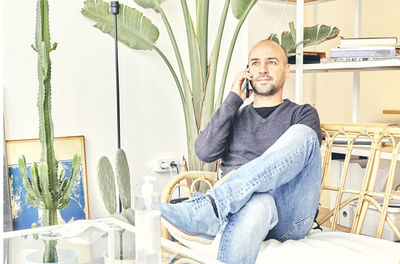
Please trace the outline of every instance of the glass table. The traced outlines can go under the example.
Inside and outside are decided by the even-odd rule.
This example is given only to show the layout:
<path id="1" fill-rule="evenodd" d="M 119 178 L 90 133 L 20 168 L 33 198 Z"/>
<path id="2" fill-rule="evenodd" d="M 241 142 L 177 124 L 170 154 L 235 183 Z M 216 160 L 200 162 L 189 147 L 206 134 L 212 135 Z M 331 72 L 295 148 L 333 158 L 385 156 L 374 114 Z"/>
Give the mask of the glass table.
<path id="1" fill-rule="evenodd" d="M 44 247 L 43 240 L 56 240 L 59 263 L 71 264 L 102 263 L 131 264 L 135 263 L 135 227 L 131 225 L 113 218 L 106 218 L 94 220 L 80 220 L 67 224 L 15 231 L 3 233 L 4 258 L 4 263 L 15 264 L 36 263 L 40 263 L 43 255 Z M 192 264 L 202 263 L 207 264 L 222 263 L 218 261 L 194 251 L 177 243 L 161 238 L 162 256 L 162 263 L 181 264 L 185 263 Z M 70 262 L 62 259 L 65 255 L 69 255 Z M 39 262 L 34 262 L 33 258 L 37 258 Z"/>

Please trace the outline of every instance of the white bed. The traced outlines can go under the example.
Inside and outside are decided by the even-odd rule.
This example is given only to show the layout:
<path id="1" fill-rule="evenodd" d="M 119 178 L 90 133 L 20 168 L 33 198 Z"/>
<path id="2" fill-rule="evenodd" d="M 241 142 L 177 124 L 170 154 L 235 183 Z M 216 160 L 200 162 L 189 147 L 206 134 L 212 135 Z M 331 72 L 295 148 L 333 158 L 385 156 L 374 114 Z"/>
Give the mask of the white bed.
<path id="1" fill-rule="evenodd" d="M 282 243 L 273 239 L 263 242 L 260 249 L 256 264 L 271 263 L 322 264 L 344 264 L 349 263 L 378 264 L 400 264 L 400 243 L 398 243 L 366 236 L 342 232 L 320 231 L 314 231 L 307 237 L 298 241 L 289 240 Z M 220 238 L 219 234 L 210 245 L 201 244 L 197 242 L 189 241 L 179 237 L 179 235 L 171 233 L 176 239 L 186 246 L 209 257 L 216 258 Z"/>

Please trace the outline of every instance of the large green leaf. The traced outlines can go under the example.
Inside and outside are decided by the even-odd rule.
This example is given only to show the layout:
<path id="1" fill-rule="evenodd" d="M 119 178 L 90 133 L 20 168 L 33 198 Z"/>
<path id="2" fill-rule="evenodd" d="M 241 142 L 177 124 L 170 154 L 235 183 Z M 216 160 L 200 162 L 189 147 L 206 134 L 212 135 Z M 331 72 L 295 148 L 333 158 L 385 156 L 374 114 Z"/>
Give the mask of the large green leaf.
<path id="1" fill-rule="evenodd" d="M 254 6 L 254 1 L 250 0 L 232 0 L 232 6 L 231 4 L 233 14 L 235 18 L 239 19 L 245 14 L 247 9 L 253 4 Z"/>
<path id="2" fill-rule="evenodd" d="M 321 25 L 319 28 L 317 33 L 316 36 L 314 35 L 307 37 L 309 38 L 304 37 L 304 41 L 305 41 L 304 45 L 305 47 L 307 46 L 316 45 L 328 40 L 332 39 L 338 36 L 340 30 L 336 27 L 333 27 L 325 25 Z"/>
<path id="3" fill-rule="evenodd" d="M 294 26 L 293 22 L 290 22 L 290 32 L 286 31 L 282 32 L 281 43 L 280 43 L 287 53 L 288 54 L 294 53 L 299 45 L 303 43 L 305 47 L 319 44 L 323 42 L 337 37 L 340 31 L 337 27 L 333 27 L 325 25 L 321 25 L 318 29 L 318 25 L 311 27 L 304 27 L 304 40 L 299 43 L 295 43 L 296 30 Z M 271 34 L 269 38 L 279 44 L 279 40 L 275 35 Z"/>
<path id="4" fill-rule="evenodd" d="M 121 4 L 120 7 L 120 13 L 118 16 L 118 39 L 120 42 L 133 49 L 142 50 L 150 50 L 154 48 L 154 44 L 159 36 L 159 30 L 152 22 L 139 11 Z M 82 14 L 90 19 L 94 20 L 96 22 L 95 26 L 103 32 L 108 34 L 114 38 L 114 19 L 109 7 L 108 3 L 101 0 L 88 0 L 84 2 L 84 7 L 82 10 Z"/>
<path id="5" fill-rule="evenodd" d="M 316 26 L 308 27 L 304 27 L 304 40 L 307 40 L 316 39 L 318 34 L 318 25 L 314 25 Z"/>
<path id="6" fill-rule="evenodd" d="M 272 40 L 279 44 L 280 44 L 280 41 L 276 34 L 271 33 L 269 37 L 267 38 L 270 40 Z"/>
<path id="7" fill-rule="evenodd" d="M 295 46 L 295 38 L 294 40 L 291 33 L 287 31 L 283 31 L 281 37 L 281 44 L 283 48 L 287 51 L 291 49 Z"/>
<path id="8" fill-rule="evenodd" d="M 164 0 L 134 0 L 135 3 L 144 8 L 150 8 L 157 12 L 159 12 L 160 5 L 164 2 L 166 1 Z"/>

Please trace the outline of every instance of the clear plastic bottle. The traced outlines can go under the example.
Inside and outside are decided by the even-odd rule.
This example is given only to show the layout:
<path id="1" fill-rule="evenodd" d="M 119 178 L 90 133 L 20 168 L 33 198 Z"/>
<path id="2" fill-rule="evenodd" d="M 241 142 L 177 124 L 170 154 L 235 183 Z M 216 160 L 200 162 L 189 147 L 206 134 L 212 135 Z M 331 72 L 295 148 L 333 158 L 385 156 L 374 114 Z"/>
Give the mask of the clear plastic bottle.
<path id="1" fill-rule="evenodd" d="M 160 221 L 161 213 L 159 207 L 160 197 L 158 193 L 154 192 L 153 183 L 156 179 L 151 176 L 143 176 L 144 181 L 139 192 L 135 197 L 135 208 L 136 252 L 136 264 L 161 264 L 161 225 Z"/>

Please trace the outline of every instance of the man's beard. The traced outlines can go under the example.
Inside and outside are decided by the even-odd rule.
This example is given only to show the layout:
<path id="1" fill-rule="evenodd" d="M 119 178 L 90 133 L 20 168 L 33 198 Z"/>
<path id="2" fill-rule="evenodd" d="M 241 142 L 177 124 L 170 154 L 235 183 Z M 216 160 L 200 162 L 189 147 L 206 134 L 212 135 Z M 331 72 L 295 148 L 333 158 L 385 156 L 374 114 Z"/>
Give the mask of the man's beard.
<path id="1" fill-rule="evenodd" d="M 257 89 L 257 85 L 253 85 L 253 81 L 252 83 L 252 86 L 255 93 L 259 95 L 266 96 L 270 96 L 275 94 L 279 89 L 276 85 L 272 84 L 273 78 L 272 76 L 261 76 L 256 79 L 256 84 L 258 79 L 259 78 L 266 77 L 270 79 L 271 79 L 271 84 L 269 85 L 269 89 L 265 90 L 267 91 L 262 91 L 259 89 Z"/>

